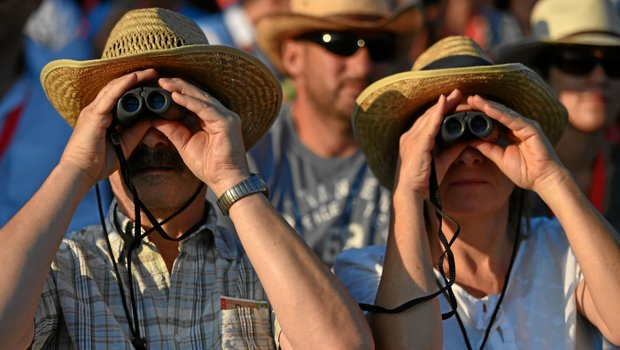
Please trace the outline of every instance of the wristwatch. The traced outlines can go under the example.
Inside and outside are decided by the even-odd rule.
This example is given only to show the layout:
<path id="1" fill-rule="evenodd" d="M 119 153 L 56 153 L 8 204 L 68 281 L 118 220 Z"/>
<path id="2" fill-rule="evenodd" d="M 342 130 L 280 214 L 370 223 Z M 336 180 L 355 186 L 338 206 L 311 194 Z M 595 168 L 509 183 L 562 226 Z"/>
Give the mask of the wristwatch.
<path id="1" fill-rule="evenodd" d="M 223 215 L 228 216 L 230 207 L 237 201 L 242 198 L 251 194 L 261 192 L 268 198 L 269 196 L 269 192 L 265 182 L 257 174 L 251 173 L 249 177 L 227 190 L 217 199 L 217 203 Z"/>

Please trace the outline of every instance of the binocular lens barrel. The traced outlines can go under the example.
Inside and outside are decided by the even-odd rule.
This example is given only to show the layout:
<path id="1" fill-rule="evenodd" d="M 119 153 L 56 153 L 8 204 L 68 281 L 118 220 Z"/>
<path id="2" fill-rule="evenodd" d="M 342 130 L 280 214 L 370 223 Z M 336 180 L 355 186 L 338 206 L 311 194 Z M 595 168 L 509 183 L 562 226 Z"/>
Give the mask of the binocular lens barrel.
<path id="1" fill-rule="evenodd" d="M 454 142 L 464 134 L 466 130 L 466 124 L 463 119 L 458 116 L 460 115 L 450 115 L 443 120 L 441 131 L 441 138 L 443 142 L 448 144 Z"/>
<path id="2" fill-rule="evenodd" d="M 161 92 L 157 91 L 152 91 L 147 95 L 146 102 L 149 109 L 155 112 L 155 111 L 159 111 L 167 107 L 168 107 L 169 101 Z"/>
<path id="3" fill-rule="evenodd" d="M 124 126 L 131 125 L 139 116 L 143 114 L 145 106 L 151 112 L 161 117 L 172 120 L 176 120 L 181 118 L 186 114 L 186 109 L 173 102 L 170 92 L 158 87 L 138 87 L 128 91 L 118 100 L 114 113 L 117 122 Z"/>
<path id="4" fill-rule="evenodd" d="M 469 130 L 473 133 L 472 134 L 480 138 L 484 138 L 488 136 L 493 130 L 494 126 L 494 121 L 487 116 L 483 114 L 474 114 L 468 121 Z"/>
<path id="5" fill-rule="evenodd" d="M 489 141 L 494 142 L 501 136 L 500 128 L 497 127 L 497 122 L 483 113 L 476 111 L 467 111 L 446 116 L 442 123 L 437 142 L 439 146 L 446 147 L 461 139 L 466 139 L 476 137 L 484 139 Z"/>
<path id="6" fill-rule="evenodd" d="M 123 109 L 129 113 L 132 113 L 137 111 L 141 109 L 142 102 L 140 98 L 134 95 L 124 95 L 121 99 L 121 104 Z"/>

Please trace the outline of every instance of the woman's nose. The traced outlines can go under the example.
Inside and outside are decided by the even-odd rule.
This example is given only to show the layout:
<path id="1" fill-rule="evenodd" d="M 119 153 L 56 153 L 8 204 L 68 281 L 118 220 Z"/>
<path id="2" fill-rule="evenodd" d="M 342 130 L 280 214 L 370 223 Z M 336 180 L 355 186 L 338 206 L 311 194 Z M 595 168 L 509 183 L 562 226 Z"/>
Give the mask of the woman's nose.
<path id="1" fill-rule="evenodd" d="M 474 166 L 481 164 L 484 160 L 484 156 L 476 149 L 472 147 L 468 146 L 462 152 L 457 159 L 456 162 L 457 163 L 465 165 L 469 167 Z"/>

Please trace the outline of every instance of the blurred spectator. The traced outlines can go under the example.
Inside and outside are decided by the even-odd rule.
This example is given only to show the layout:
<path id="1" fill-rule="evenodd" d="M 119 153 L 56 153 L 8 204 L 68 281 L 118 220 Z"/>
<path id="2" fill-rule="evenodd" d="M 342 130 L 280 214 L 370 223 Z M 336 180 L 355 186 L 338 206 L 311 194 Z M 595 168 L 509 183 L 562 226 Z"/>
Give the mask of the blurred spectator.
<path id="1" fill-rule="evenodd" d="M 264 17 L 257 23 L 257 37 L 259 46 L 277 69 L 290 77 L 296 92 L 295 99 L 285 106 L 269 132 L 249 153 L 250 159 L 269 185 L 273 204 L 319 256 L 329 265 L 341 250 L 385 242 L 389 222 L 390 202 L 389 191 L 381 187 L 370 169 L 354 138 L 350 119 L 357 95 L 370 83 L 388 73 L 399 56 L 406 56 L 408 47 L 400 47 L 402 37 L 410 41 L 410 37 L 421 24 L 421 12 L 412 4 L 396 9 L 389 0 L 348 1 L 322 0 L 290 0 L 290 11 L 274 13 Z"/>
<path id="2" fill-rule="evenodd" d="M 26 57 L 34 72 L 39 72 L 45 64 L 53 60 L 66 57 L 81 59 L 90 59 L 91 55 L 87 41 L 87 33 L 88 27 L 80 7 L 74 0 L 44 0 L 28 19 L 24 31 L 26 35 L 26 51 L 30 53 Z"/>
<path id="3" fill-rule="evenodd" d="M 515 41 L 522 37 L 523 32 L 517 19 L 512 10 L 526 11 L 527 6 L 532 0 L 522 1 L 500 0 L 424 0 L 425 24 L 424 33 L 422 39 L 415 42 L 410 56 L 413 60 L 430 45 L 447 36 L 456 35 L 466 35 L 487 51 L 501 43 Z M 426 41 L 423 46 L 420 41 Z"/>
<path id="4" fill-rule="evenodd" d="M 26 202 L 41 185 L 51 170 L 57 163 L 72 130 L 70 126 L 60 118 L 45 96 L 39 81 L 40 66 L 47 60 L 61 56 L 66 57 L 72 55 L 76 58 L 84 58 L 85 49 L 79 45 L 86 45 L 75 32 L 76 26 L 81 22 L 68 11 L 71 7 L 71 3 L 58 0 L 42 2 L 38 0 L 8 0 L 0 2 L 0 43 L 3 49 L 0 67 L 0 146 L 0 226 L 7 222 Z M 70 230 L 76 229 L 99 222 L 95 192 L 91 191 L 79 207 L 75 219 L 71 222 Z M 104 186 L 103 206 L 107 208 L 110 197 L 108 185 Z M 26 25 L 28 18 L 40 5 L 42 10 Z M 22 35 L 28 25 L 29 38 Z M 68 22 L 55 22 L 53 18 Z"/>
<path id="5" fill-rule="evenodd" d="M 495 5 L 499 10 L 508 12 L 514 19 L 516 24 L 516 29 L 519 33 L 518 35 L 522 37 L 530 35 L 530 18 L 532 10 L 534 6 L 538 0 L 496 0 Z M 510 41 L 509 39 L 504 41 Z"/>
<path id="6" fill-rule="evenodd" d="M 208 14 L 198 11 L 185 11 L 186 15 L 194 20 L 201 28 L 206 35 L 211 44 L 221 44 L 238 48 L 243 50 L 260 59 L 269 66 L 270 64 L 264 55 L 256 45 L 255 26 L 259 19 L 266 15 L 275 12 L 281 12 L 288 9 L 289 0 L 240 0 L 235 4 L 231 5 L 219 12 Z M 271 68 L 274 73 L 278 73 L 276 69 Z"/>
<path id="7" fill-rule="evenodd" d="M 617 12 L 609 0 L 540 0 L 533 9 L 531 21 L 531 37 L 514 44 L 505 45 L 498 49 L 498 60 L 502 62 L 522 62 L 538 70 L 551 86 L 569 112 L 569 124 L 557 147 L 557 153 L 562 161 L 572 173 L 580 187 L 597 209 L 606 215 L 608 219 L 616 228 L 620 228 L 620 179 L 615 168 L 620 164 L 620 152 L 612 145 L 619 140 L 610 140 L 608 135 L 617 135 L 617 122 L 620 111 L 620 22 Z"/>

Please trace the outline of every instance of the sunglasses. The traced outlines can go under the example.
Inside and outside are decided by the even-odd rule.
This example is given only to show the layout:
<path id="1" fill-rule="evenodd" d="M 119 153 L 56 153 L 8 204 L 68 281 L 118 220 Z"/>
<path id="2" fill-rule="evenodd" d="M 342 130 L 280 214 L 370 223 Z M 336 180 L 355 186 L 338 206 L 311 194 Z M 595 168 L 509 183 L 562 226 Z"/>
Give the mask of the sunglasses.
<path id="1" fill-rule="evenodd" d="M 600 64 L 609 78 L 620 78 L 620 55 L 614 55 L 614 57 L 608 52 L 603 51 L 601 57 L 596 56 L 594 51 L 590 50 L 569 49 L 565 49 L 553 54 L 551 64 L 563 72 L 569 74 L 576 76 L 587 76 L 594 70 L 596 66 Z"/>
<path id="2" fill-rule="evenodd" d="M 397 38 L 395 34 L 387 33 L 361 35 L 350 32 L 332 32 L 319 31 L 306 33 L 298 37 L 297 40 L 302 40 L 311 42 L 319 45 L 328 51 L 342 57 L 348 57 L 354 54 L 361 48 L 367 47 L 370 57 L 373 62 L 386 62 L 393 61 L 397 55 Z"/>

